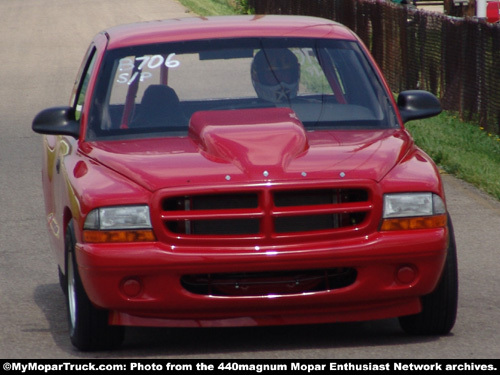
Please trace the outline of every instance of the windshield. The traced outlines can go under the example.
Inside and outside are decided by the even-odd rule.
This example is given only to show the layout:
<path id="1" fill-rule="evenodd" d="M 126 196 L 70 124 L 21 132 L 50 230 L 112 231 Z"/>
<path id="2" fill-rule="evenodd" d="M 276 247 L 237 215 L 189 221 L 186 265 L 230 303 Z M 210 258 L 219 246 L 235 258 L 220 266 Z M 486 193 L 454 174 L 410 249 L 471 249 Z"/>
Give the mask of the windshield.
<path id="1" fill-rule="evenodd" d="M 308 131 L 331 129 L 342 129 L 389 128 L 397 126 L 396 118 L 389 100 L 376 74 L 356 42 L 321 39 L 293 38 L 252 38 L 250 39 L 208 40 L 145 45 L 109 51 L 104 61 L 91 108 L 87 138 L 91 140 L 108 138 L 117 139 L 165 136 L 186 136 L 191 116 L 198 111 L 283 107 L 292 109 Z"/>

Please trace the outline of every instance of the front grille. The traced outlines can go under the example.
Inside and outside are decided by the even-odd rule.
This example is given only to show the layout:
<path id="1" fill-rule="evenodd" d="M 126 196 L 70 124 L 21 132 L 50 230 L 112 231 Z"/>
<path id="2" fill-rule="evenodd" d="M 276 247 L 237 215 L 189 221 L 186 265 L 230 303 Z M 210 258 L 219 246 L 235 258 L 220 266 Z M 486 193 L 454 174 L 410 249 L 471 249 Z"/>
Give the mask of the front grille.
<path id="1" fill-rule="evenodd" d="M 195 294 L 219 296 L 250 296 L 273 295 L 285 295 L 310 292 L 315 292 L 332 290 L 346 287 L 354 283 L 356 279 L 357 273 L 355 269 L 351 268 L 333 268 L 331 269 L 305 270 L 287 271 L 242 273 L 201 274 L 191 275 L 184 275 L 181 279 L 182 286 L 188 291 Z"/>
<path id="2" fill-rule="evenodd" d="M 366 223 L 373 206 L 369 189 L 359 188 L 314 188 L 294 190 L 265 188 L 238 192 L 231 191 L 220 193 L 203 194 L 198 192 L 186 195 L 177 195 L 165 197 L 161 200 L 161 216 L 167 233 L 173 238 L 194 238 L 201 236 L 243 238 L 275 238 L 281 236 L 334 232 L 340 230 L 358 229 Z"/>

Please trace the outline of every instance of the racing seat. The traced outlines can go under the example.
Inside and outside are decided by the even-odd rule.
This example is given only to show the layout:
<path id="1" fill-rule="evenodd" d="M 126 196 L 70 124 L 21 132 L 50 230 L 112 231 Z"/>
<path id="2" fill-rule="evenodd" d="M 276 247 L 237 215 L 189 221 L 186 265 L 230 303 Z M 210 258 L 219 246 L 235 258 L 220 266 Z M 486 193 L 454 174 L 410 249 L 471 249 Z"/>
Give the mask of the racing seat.
<path id="1" fill-rule="evenodd" d="M 145 91 L 136 117 L 133 120 L 130 125 L 131 128 L 144 127 L 172 127 L 185 126 L 187 123 L 187 118 L 183 115 L 178 96 L 171 87 L 164 85 L 150 85 Z"/>

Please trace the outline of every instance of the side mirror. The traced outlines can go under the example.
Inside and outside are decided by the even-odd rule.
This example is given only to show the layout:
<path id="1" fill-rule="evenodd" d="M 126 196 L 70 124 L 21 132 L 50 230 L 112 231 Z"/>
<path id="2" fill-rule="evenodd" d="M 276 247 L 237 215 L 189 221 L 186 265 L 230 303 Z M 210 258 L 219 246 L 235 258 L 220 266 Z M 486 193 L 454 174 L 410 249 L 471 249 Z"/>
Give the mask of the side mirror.
<path id="1" fill-rule="evenodd" d="M 441 113 L 442 109 L 439 99 L 431 93 L 423 90 L 408 90 L 400 93 L 398 97 L 397 103 L 403 122 L 418 119 L 422 119 L 435 116 Z"/>
<path id="2" fill-rule="evenodd" d="M 74 109 L 70 107 L 56 107 L 54 108 L 49 108 L 42 111 L 34 118 L 32 125 L 32 129 L 35 133 L 50 135 L 68 135 L 78 139 L 80 132 L 80 126 L 79 122 L 75 120 L 75 116 Z"/>

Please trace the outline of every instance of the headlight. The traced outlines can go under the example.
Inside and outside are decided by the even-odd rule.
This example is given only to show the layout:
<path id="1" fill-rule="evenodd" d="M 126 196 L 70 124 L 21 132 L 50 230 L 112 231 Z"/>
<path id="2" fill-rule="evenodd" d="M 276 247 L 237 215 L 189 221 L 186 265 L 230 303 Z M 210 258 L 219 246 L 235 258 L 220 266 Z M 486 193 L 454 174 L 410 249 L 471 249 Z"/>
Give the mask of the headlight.
<path id="1" fill-rule="evenodd" d="M 381 230 L 393 230 L 420 229 L 442 227 L 446 226 L 446 210 L 444 202 L 438 195 L 431 193 L 399 193 L 395 194 L 387 194 L 384 196 L 383 211 L 383 218 Z"/>
<path id="2" fill-rule="evenodd" d="M 437 195 L 430 193 L 404 193 L 402 194 L 388 194 L 384 196 L 384 218 L 423 216 L 427 216 L 446 213 L 444 204 L 441 198 Z"/>
<path id="3" fill-rule="evenodd" d="M 84 242 L 122 242 L 151 241 L 156 240 L 152 230 L 149 207 L 145 205 L 140 205 L 136 206 L 127 206 L 103 207 L 93 210 L 88 214 L 84 224 Z"/>
<path id="4" fill-rule="evenodd" d="M 116 207 L 105 207 L 96 209 L 90 212 L 86 219 L 84 227 L 86 229 L 102 230 L 125 229 L 140 229 L 151 228 L 151 224 L 149 210 L 149 206 L 120 206 Z"/>

